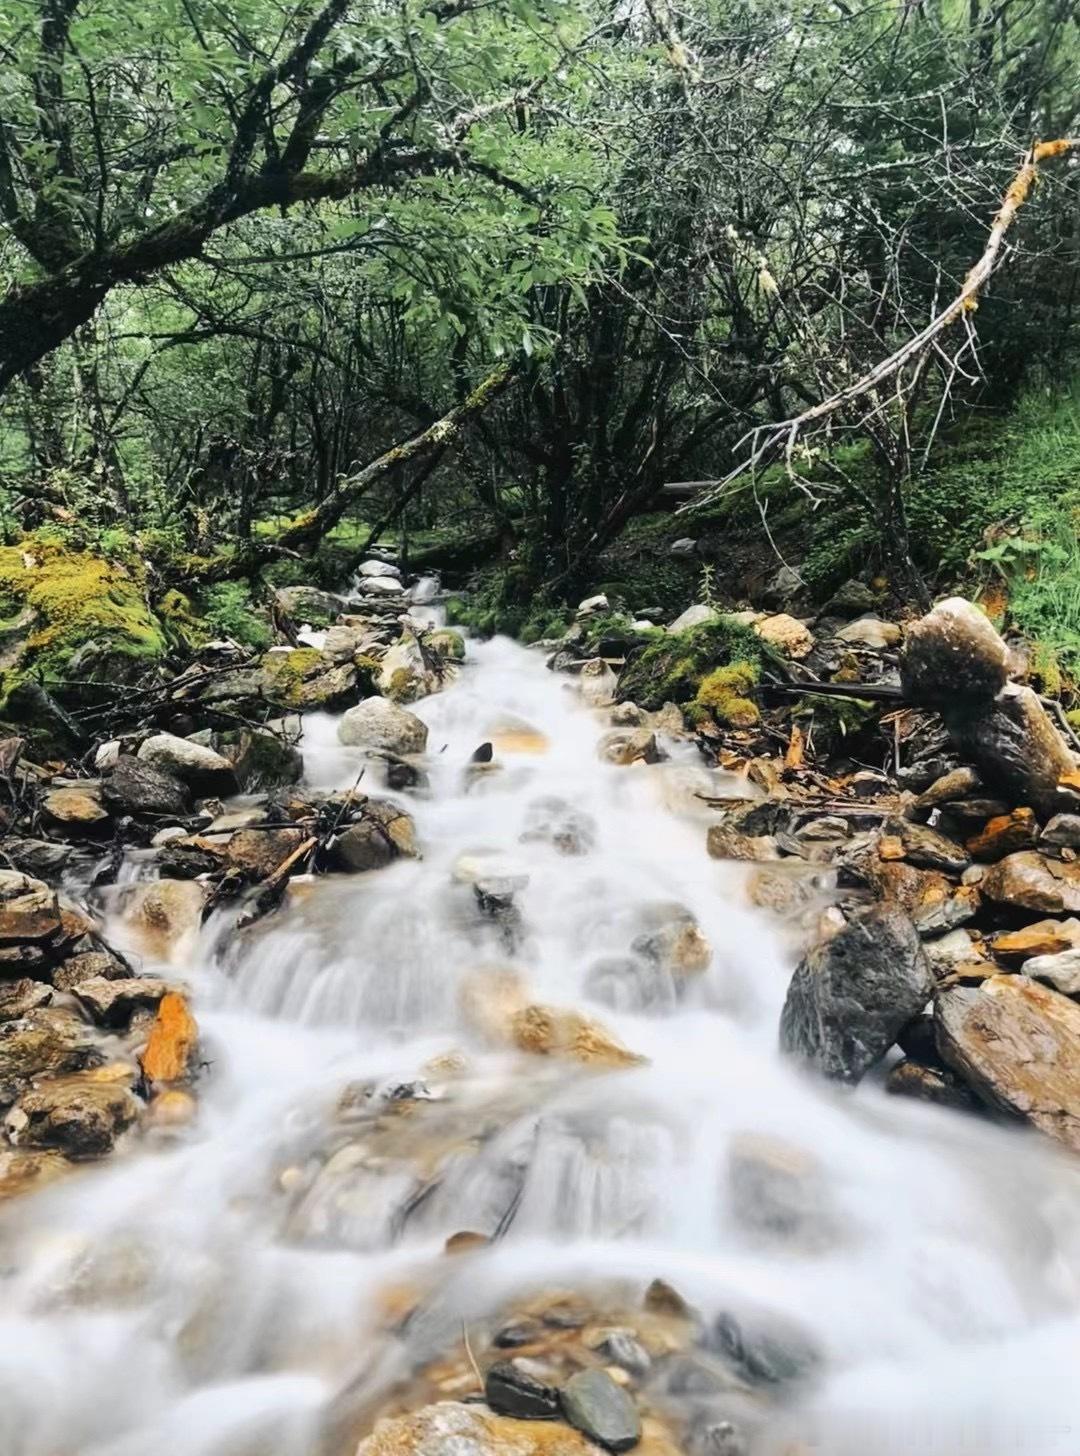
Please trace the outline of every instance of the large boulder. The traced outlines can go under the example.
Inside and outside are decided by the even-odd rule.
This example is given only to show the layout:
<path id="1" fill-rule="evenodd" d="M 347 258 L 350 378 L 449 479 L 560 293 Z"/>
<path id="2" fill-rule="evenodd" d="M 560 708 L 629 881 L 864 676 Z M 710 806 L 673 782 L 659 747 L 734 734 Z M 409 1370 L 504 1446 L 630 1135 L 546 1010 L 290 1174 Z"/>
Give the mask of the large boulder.
<path id="1" fill-rule="evenodd" d="M 377 559 L 369 559 L 361 563 L 357 570 L 359 578 L 394 578 L 400 580 L 402 575 L 401 568 L 395 564 Z"/>
<path id="2" fill-rule="evenodd" d="M 122 754 L 117 759 L 111 773 L 103 782 L 103 796 L 106 802 L 123 813 L 137 815 L 142 814 L 176 816 L 184 816 L 190 808 L 190 797 L 187 787 L 172 775 L 135 756 Z"/>
<path id="3" fill-rule="evenodd" d="M 810 950 L 797 967 L 788 990 L 780 1022 L 781 1050 L 805 1061 L 830 1078 L 856 1083 L 888 1051 L 905 1025 L 923 1010 L 933 990 L 933 975 L 915 928 L 907 914 L 889 906 L 875 906 L 848 923 L 830 939 Z"/>
<path id="4" fill-rule="evenodd" d="M 990 1106 L 1023 1118 L 1080 1153 L 1080 1005 L 1023 975 L 997 975 L 976 986 L 956 986 L 939 992 L 935 1002 L 936 1037 L 939 1053 Z"/>
<path id="5" fill-rule="evenodd" d="M 403 707 L 381 697 L 372 697 L 351 708 L 344 715 L 338 727 L 338 738 L 344 745 L 385 751 L 403 755 L 423 752 L 427 745 L 428 728 L 422 721 Z"/>
<path id="6" fill-rule="evenodd" d="M 235 772 L 230 761 L 211 748 L 195 741 L 167 733 L 160 733 L 147 738 L 138 749 L 137 758 L 187 785 L 197 795 L 220 795 L 227 796 L 237 793 L 239 786 Z"/>
<path id="7" fill-rule="evenodd" d="M 426 657 L 419 643 L 414 639 L 403 638 L 386 650 L 379 664 L 374 683 L 381 694 L 395 703 L 410 703 L 440 690 L 456 673 L 431 651 Z"/>
<path id="8" fill-rule="evenodd" d="M 902 682 L 906 696 L 916 702 L 947 708 L 961 700 L 990 702 L 1005 685 L 1009 670 L 1008 647 L 983 612 L 963 598 L 954 597 L 937 604 L 932 611 L 908 628 L 901 660 Z"/>
<path id="9" fill-rule="evenodd" d="M 960 700 L 942 710 L 949 730 L 959 749 L 974 761 L 986 783 L 1000 791 L 1012 802 L 1031 806 L 1040 818 L 1047 818 L 1077 803 L 1076 789 L 1062 788 L 1061 781 L 1076 771 L 1076 760 L 1032 689 L 1012 683 L 1003 689 L 984 711 L 971 712 Z"/>

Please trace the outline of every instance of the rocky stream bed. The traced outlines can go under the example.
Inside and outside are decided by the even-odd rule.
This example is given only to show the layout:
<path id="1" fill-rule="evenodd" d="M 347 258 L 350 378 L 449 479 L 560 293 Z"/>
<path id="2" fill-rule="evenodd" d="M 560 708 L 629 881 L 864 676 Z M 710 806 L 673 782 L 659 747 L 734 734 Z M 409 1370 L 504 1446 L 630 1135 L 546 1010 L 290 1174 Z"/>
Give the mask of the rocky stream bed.
<path id="1" fill-rule="evenodd" d="M 1025 683 L 1024 660 L 971 604 L 954 599 L 904 628 L 875 616 L 855 583 L 814 621 L 783 611 L 746 613 L 730 628 L 768 644 L 764 679 L 737 665 L 690 701 L 652 701 L 641 643 L 673 681 L 718 614 L 697 606 L 664 638 L 586 601 L 566 637 L 534 648 L 468 641 L 443 625 L 433 580 L 404 587 L 393 564 L 369 562 L 346 597 L 317 596 L 332 625 L 252 662 L 215 650 L 173 681 L 153 722 L 92 744 L 80 759 L 44 762 L 18 737 L 0 743 L 5 829 L 0 877 L 0 1449 L 8 1456 L 574 1456 L 635 1449 L 647 1456 L 788 1456 L 1074 1449 L 1074 1366 L 1080 1323 L 1080 773 L 1070 731 Z M 301 623 L 313 597 L 298 589 L 284 607 Z"/>

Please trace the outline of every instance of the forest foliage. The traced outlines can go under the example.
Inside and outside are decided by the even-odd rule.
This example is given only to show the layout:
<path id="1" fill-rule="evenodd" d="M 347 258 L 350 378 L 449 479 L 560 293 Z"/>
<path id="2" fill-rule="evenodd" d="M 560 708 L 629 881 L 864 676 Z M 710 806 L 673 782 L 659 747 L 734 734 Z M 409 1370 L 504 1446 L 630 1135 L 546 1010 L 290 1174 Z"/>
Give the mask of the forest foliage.
<path id="1" fill-rule="evenodd" d="M 975 571 L 1015 582 L 1018 609 L 1050 635 L 1080 631 L 1075 599 L 1053 601 L 1044 566 L 1077 568 L 1070 512 L 1080 508 L 1074 370 L 1080 249 L 1076 155 L 1043 167 L 988 291 L 905 385 L 836 415 L 790 462 L 742 481 L 699 516 L 670 518 L 666 482 L 726 477 L 752 430 L 833 394 L 925 324 L 978 258 L 1005 188 L 1035 139 L 1078 135 L 1080 23 L 1068 0 L 694 1 L 675 10 L 662 0 L 406 0 L 393 5 L 311 0 L 16 0 L 0 12 L 0 490 L 7 541 L 42 527 L 80 545 L 140 561 L 163 588 L 203 583 L 222 631 L 244 605 L 233 578 L 330 579 L 381 538 L 446 550 L 459 575 L 484 567 L 489 621 L 514 625 L 600 581 L 633 577 L 640 597 L 684 591 L 685 572 L 665 562 L 668 541 L 686 532 L 711 540 L 722 577 L 725 537 L 753 533 L 766 554 L 793 539 L 813 584 L 866 565 L 913 589 Z"/>

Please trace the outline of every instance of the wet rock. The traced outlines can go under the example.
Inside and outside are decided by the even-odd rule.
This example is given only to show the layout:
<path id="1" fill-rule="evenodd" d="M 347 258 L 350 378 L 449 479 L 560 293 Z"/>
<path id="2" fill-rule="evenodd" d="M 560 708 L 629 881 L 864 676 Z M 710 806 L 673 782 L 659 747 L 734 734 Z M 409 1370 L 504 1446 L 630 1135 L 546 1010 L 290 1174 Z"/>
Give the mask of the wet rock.
<path id="1" fill-rule="evenodd" d="M 858 618 L 836 632 L 835 637 L 846 644 L 860 646 L 879 651 L 898 646 L 902 640 L 903 634 L 899 626 L 894 623 L 883 620 L 873 615 L 867 615 Z"/>
<path id="2" fill-rule="evenodd" d="M 9 946 L 27 942 L 41 942 L 53 938 L 61 930 L 61 917 L 59 903 L 55 892 L 43 882 L 15 870 L 0 869 L 0 946 Z"/>
<path id="3" fill-rule="evenodd" d="M 148 1082 L 165 1083 L 180 1081 L 192 1072 L 198 1041 L 198 1027 L 184 996 L 171 990 L 161 999 L 147 1045 L 140 1058 L 143 1073 Z"/>
<path id="4" fill-rule="evenodd" d="M 404 708 L 381 697 L 374 697 L 366 700 L 347 711 L 339 724 L 338 737 L 344 745 L 382 750 L 399 755 L 422 753 L 427 746 L 428 728 L 421 720 Z"/>
<path id="5" fill-rule="evenodd" d="M 572 1009 L 531 1003 L 516 1013 L 511 1022 L 512 1041 L 520 1050 L 534 1055 L 562 1057 L 590 1065 L 613 1067 L 627 1067 L 641 1064 L 644 1059 L 627 1048 L 599 1023 Z"/>
<path id="6" fill-rule="evenodd" d="M 206 899 L 206 889 L 201 883 L 193 881 L 162 879 L 137 886 L 127 905 L 127 917 L 147 952 L 159 959 L 167 959 L 183 938 L 190 935 L 198 929 Z"/>
<path id="7" fill-rule="evenodd" d="M 1007 962 L 1023 962 L 1034 956 L 1052 956 L 1074 948 L 1080 948 L 1080 920 L 1070 918 L 1061 920 L 1049 919 L 1039 921 L 1015 931 L 1003 932 L 994 937 L 991 943 L 994 954 Z"/>
<path id="8" fill-rule="evenodd" d="M 979 1105 L 977 1099 L 964 1082 L 951 1070 L 938 1066 L 927 1065 L 914 1060 L 905 1059 L 891 1068 L 885 1082 L 886 1092 L 964 1111 L 971 1111 Z"/>
<path id="9" fill-rule="evenodd" d="M 960 700 L 990 702 L 1006 684 L 1010 664 L 1007 646 L 984 613 L 965 599 L 957 597 L 939 603 L 932 611 L 908 628 L 901 661 L 902 683 L 905 697 L 921 704 L 948 708 Z"/>
<path id="10" fill-rule="evenodd" d="M 710 825 L 707 832 L 707 851 L 711 858 L 747 862 L 765 862 L 777 860 L 781 857 L 775 839 L 768 835 L 749 835 L 742 832 L 732 824 L 726 822 Z"/>
<path id="11" fill-rule="evenodd" d="M 544 1328 L 538 1320 L 526 1317 L 511 1322 L 501 1327 L 493 1336 L 492 1343 L 495 1348 L 504 1349 L 514 1349 L 534 1344 L 544 1338 Z"/>
<path id="12" fill-rule="evenodd" d="M 81 1019 L 62 1008 L 42 1007 L 29 1012 L 22 1018 L 0 1024 L 0 1106 L 8 1105 L 37 1080 L 100 1066 L 105 1058 L 91 1031 Z"/>
<path id="13" fill-rule="evenodd" d="M 1041 912 L 1059 913 L 1080 911 L 1080 864 L 1069 864 L 1046 859 L 1034 851 L 1024 851 L 1007 856 L 990 868 L 980 885 L 983 896 L 995 902 Z"/>
<path id="14" fill-rule="evenodd" d="M 635 937 L 631 943 L 632 952 L 679 978 L 704 973 L 712 960 L 712 948 L 693 916 L 681 907 L 660 906 L 650 912 L 650 917 L 659 919 L 659 924 Z"/>
<path id="15" fill-rule="evenodd" d="M 724 1311 L 713 1323 L 709 1345 L 733 1361 L 740 1374 L 753 1383 L 780 1385 L 804 1379 L 819 1368 L 822 1360 L 821 1353 L 814 1341 L 795 1324 L 775 1314 L 739 1315 Z"/>
<path id="16" fill-rule="evenodd" d="M 70 1076 L 58 1079 L 25 1093 L 8 1113 L 5 1122 L 9 1139 L 24 1147 L 57 1149 L 73 1160 L 98 1158 L 111 1152 L 118 1137 L 138 1120 L 142 1105 L 126 1087 L 114 1082 L 95 1080 L 91 1077 Z"/>
<path id="17" fill-rule="evenodd" d="M 1038 827 L 1034 813 L 1029 807 L 1019 807 L 1007 814 L 991 818 L 980 832 L 967 840 L 967 847 L 974 858 L 984 861 L 997 861 L 1012 853 L 1033 848 L 1035 844 Z"/>
<path id="18" fill-rule="evenodd" d="M 605 1370 L 587 1369 L 572 1375 L 559 1392 L 563 1414 L 569 1424 L 609 1451 L 620 1452 L 632 1449 L 641 1439 L 641 1420 L 633 1401 Z"/>
<path id="19" fill-rule="evenodd" d="M 52 789 L 42 800 L 42 809 L 48 820 L 70 832 L 96 835 L 106 832 L 109 826 L 110 816 L 102 801 L 101 789 L 98 784 L 82 786 L 71 786 Z"/>
<path id="20" fill-rule="evenodd" d="M 838 882 L 843 886 L 856 885 L 870 890 L 877 897 L 907 913 L 921 935 L 940 934 L 964 924 L 974 916 L 979 906 L 979 886 L 967 886 L 957 889 L 942 872 L 918 869 L 904 862 L 882 859 L 880 850 L 887 847 L 888 836 L 880 840 L 862 841 L 843 851 L 837 862 Z"/>
<path id="21" fill-rule="evenodd" d="M 138 749 L 137 758 L 184 784 L 197 796 L 214 795 L 230 796 L 238 791 L 239 784 L 231 762 L 213 749 L 189 739 L 162 732 L 145 739 Z"/>
<path id="22" fill-rule="evenodd" d="M 585 991 L 589 998 L 618 1011 L 658 1014 L 674 1011 L 678 1001 L 678 986 L 669 969 L 638 955 L 601 957 L 590 966 L 585 978 Z"/>
<path id="23" fill-rule="evenodd" d="M 51 979 L 53 986 L 59 991 L 70 992 L 83 982 L 94 979 L 119 979 L 129 977 L 131 973 L 130 968 L 108 950 L 81 952 L 66 959 L 52 972 Z"/>
<path id="24" fill-rule="evenodd" d="M 1052 853 L 1062 848 L 1076 849 L 1080 847 L 1080 814 L 1062 813 L 1053 816 L 1044 827 L 1038 839 L 1039 848 L 1045 852 Z"/>
<path id="25" fill-rule="evenodd" d="M 833 1222 L 829 1211 L 827 1186 L 820 1166 L 808 1151 L 785 1139 L 762 1133 L 741 1133 L 733 1138 L 727 1155 L 726 1185 L 731 1216 L 742 1230 L 756 1238 L 784 1242 L 794 1241 L 805 1247 L 820 1247 L 832 1237 Z"/>
<path id="26" fill-rule="evenodd" d="M 978 987 L 958 986 L 939 991 L 934 1003 L 938 1045 L 942 1057 L 989 1106 L 1022 1117 L 1047 1134 L 1080 1152 L 1080 1005 L 1021 974 L 990 977 Z"/>
<path id="27" fill-rule="evenodd" d="M 126 1027 L 137 1010 L 144 1009 L 154 1010 L 171 988 L 168 982 L 152 977 L 140 977 L 108 978 L 100 977 L 83 980 L 74 987 L 75 998 L 94 1021 L 103 1026 L 115 1029 Z"/>
<path id="28" fill-rule="evenodd" d="M 200 836 L 170 836 L 159 849 L 156 859 L 158 872 L 164 879 L 194 880 L 200 876 L 214 873 L 221 869 L 228 850 L 228 843 L 224 836 L 219 839 Z"/>
<path id="29" fill-rule="evenodd" d="M 336 867 L 353 872 L 362 872 L 383 867 L 401 856 L 418 857 L 414 821 L 409 815 L 387 801 L 369 800 L 364 801 L 359 818 L 331 840 L 330 853 Z"/>
<path id="30" fill-rule="evenodd" d="M 960 875 L 970 862 L 970 855 L 963 847 L 936 830 L 904 819 L 892 819 L 886 822 L 885 833 L 897 836 L 902 844 L 906 860 L 917 867 L 941 871 L 947 874 Z"/>
<path id="31" fill-rule="evenodd" d="M 541 1420 L 558 1419 L 560 1412 L 559 1393 L 556 1388 L 538 1379 L 512 1361 L 500 1361 L 489 1368 L 485 1376 L 484 1393 L 488 1407 L 497 1414 L 524 1420 Z"/>
<path id="32" fill-rule="evenodd" d="M 401 581 L 389 576 L 366 577 L 360 584 L 360 589 L 369 599 L 373 597 L 378 601 L 382 599 L 398 597 L 404 595 L 404 587 Z"/>
<path id="33" fill-rule="evenodd" d="M 46 1186 L 70 1170 L 72 1165 L 58 1152 L 9 1149 L 0 1151 L 0 1201 L 34 1191 Z"/>
<path id="34" fill-rule="evenodd" d="M 814 637 L 808 628 L 796 618 L 784 613 L 760 619 L 754 623 L 754 630 L 760 638 L 788 658 L 798 660 L 807 656 L 814 647 Z"/>
<path id="35" fill-rule="evenodd" d="M 225 854 L 228 865 L 251 880 L 262 880 L 274 872 L 305 840 L 304 830 L 286 828 L 261 830 L 255 828 L 239 829 L 228 841 Z"/>
<path id="36" fill-rule="evenodd" d="M 453 675 L 445 661 L 432 652 L 425 656 L 417 641 L 403 638 L 384 652 L 374 683 L 380 693 L 393 702 L 401 704 L 410 703 L 441 690 Z"/>
<path id="37" fill-rule="evenodd" d="M 522 862 L 496 851 L 479 851 L 459 855 L 453 865 L 452 876 L 455 883 L 471 886 L 482 894 L 495 900 L 507 900 L 529 884 L 529 873 Z"/>
<path id="38" fill-rule="evenodd" d="M 586 1345 L 608 1363 L 619 1367 L 639 1379 L 643 1378 L 651 1368 L 652 1359 L 633 1329 L 616 1327 L 597 1330 L 593 1336 L 586 1338 Z"/>
<path id="39" fill-rule="evenodd" d="M 976 764 L 986 782 L 1006 796 L 1011 804 L 1030 805 L 1040 818 L 1047 818 L 1079 801 L 1075 789 L 1064 790 L 1060 783 L 1076 770 L 1073 755 L 1032 689 L 1012 683 L 1002 690 L 985 711 L 969 712 L 960 703 L 943 710 L 953 740 Z"/>
<path id="40" fill-rule="evenodd" d="M 376 559 L 369 559 L 360 564 L 357 569 L 359 577 L 373 578 L 382 577 L 400 579 L 402 575 L 401 568 L 393 563 Z"/>
<path id="41" fill-rule="evenodd" d="M 655 734 L 647 728 L 628 730 L 613 730 L 602 737 L 598 746 L 598 754 L 603 761 L 620 766 L 626 766 L 638 762 L 649 764 L 660 762 L 665 756 L 658 747 Z"/>
<path id="42" fill-rule="evenodd" d="M 483 1406 L 443 1402 L 409 1414 L 379 1421 L 372 1434 L 360 1443 L 354 1456 L 596 1456 L 596 1448 L 579 1433 L 559 1423 L 525 1422 L 488 1412 Z"/>
<path id="43" fill-rule="evenodd" d="M 905 914 L 890 907 L 871 907 L 823 944 L 812 949 L 798 965 L 789 987 L 780 1022 L 780 1046 L 786 1053 L 806 1061 L 828 1077 L 855 1083 L 890 1049 L 902 1027 L 922 1010 L 933 988 L 933 976 L 912 921 Z"/>
<path id="44" fill-rule="evenodd" d="M 915 808 L 919 810 L 929 810 L 954 800 L 970 797 L 980 791 L 983 787 L 982 780 L 973 768 L 966 766 L 960 766 L 938 777 L 925 789 L 919 794 L 915 802 Z"/>
<path id="45" fill-rule="evenodd" d="M 643 1298 L 643 1307 L 648 1312 L 678 1319 L 693 1320 L 697 1317 L 692 1307 L 675 1287 L 662 1278 L 654 1278 L 646 1288 Z"/>
<path id="46" fill-rule="evenodd" d="M 1080 948 L 1072 948 L 1055 954 L 1035 956 L 1023 962 L 1023 974 L 1041 981 L 1045 981 L 1064 994 L 1072 996 L 1080 995 Z"/>
<path id="47" fill-rule="evenodd" d="M 571 856 L 584 855 L 594 848 L 596 840 L 596 825 L 591 816 L 558 796 L 548 796 L 535 801 L 528 806 L 520 839 L 522 843 L 537 842 L 550 843 L 560 854 Z"/>
<path id="48" fill-rule="evenodd" d="M 41 982 L 27 978 L 22 978 L 12 981 L 0 980 L 0 1021 L 10 1021 L 24 1017 L 38 1008 L 49 1004 L 54 993 L 51 987 Z"/>
<path id="49" fill-rule="evenodd" d="M 44 880 L 49 883 L 55 883 L 60 878 L 74 851 L 72 845 L 46 840 L 5 835 L 3 847 L 5 855 L 16 869 L 29 876 Z"/>
<path id="50" fill-rule="evenodd" d="M 184 816 L 189 810 L 190 799 L 187 787 L 170 774 L 164 772 L 145 761 L 128 754 L 121 754 L 117 759 L 111 774 L 103 783 L 103 796 L 106 802 L 124 813 Z"/>
<path id="51" fill-rule="evenodd" d="M 587 705 L 594 708 L 610 706 L 614 703 L 617 680 L 615 672 L 604 658 L 596 657 L 587 660 L 582 664 L 578 676 L 581 694 Z"/>

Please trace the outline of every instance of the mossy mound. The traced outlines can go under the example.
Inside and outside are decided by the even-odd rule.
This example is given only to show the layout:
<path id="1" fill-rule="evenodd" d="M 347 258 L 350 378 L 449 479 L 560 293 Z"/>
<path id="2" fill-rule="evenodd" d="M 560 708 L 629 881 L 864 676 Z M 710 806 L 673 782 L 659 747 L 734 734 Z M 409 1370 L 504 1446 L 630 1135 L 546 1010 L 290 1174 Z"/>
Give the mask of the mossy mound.
<path id="1" fill-rule="evenodd" d="M 756 704 L 749 695 L 758 681 L 760 671 L 755 663 L 739 661 L 712 670 L 700 682 L 689 712 L 692 718 L 709 716 L 720 724 L 734 728 L 749 728 L 760 722 L 760 713 Z"/>
<path id="2" fill-rule="evenodd" d="M 743 672 L 757 673 L 770 655 L 766 646 L 749 627 L 726 618 L 675 633 L 658 630 L 642 635 L 646 644 L 631 655 L 619 679 L 618 697 L 648 710 L 660 709 L 666 701 L 689 705 L 697 696 L 704 679 L 716 669 L 737 664 Z M 724 685 L 719 683 L 714 690 L 722 692 Z M 733 696 L 745 696 L 746 689 Z"/>
<path id="3" fill-rule="evenodd" d="M 13 546 L 0 548 L 0 639 L 4 646 L 2 694 L 6 697 L 18 682 L 31 675 L 53 688 L 98 681 L 114 684 L 134 679 L 165 654 L 170 643 L 163 622 L 151 609 L 138 565 L 129 567 L 83 550 L 74 550 L 46 536 L 32 536 Z"/>

